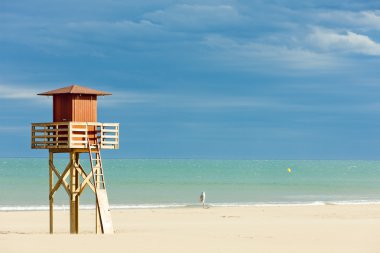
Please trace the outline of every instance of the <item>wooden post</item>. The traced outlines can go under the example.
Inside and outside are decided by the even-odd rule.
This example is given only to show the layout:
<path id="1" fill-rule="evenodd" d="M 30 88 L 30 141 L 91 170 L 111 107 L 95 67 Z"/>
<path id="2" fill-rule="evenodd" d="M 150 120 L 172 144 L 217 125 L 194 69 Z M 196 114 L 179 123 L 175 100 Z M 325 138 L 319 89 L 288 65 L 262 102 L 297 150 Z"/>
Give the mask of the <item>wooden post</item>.
<path id="1" fill-rule="evenodd" d="M 53 170 L 52 166 L 54 163 L 54 154 L 53 152 L 49 150 L 49 197 L 49 220 L 50 226 L 49 230 L 51 235 L 53 232 L 53 220 L 54 202 L 54 196 L 52 193 L 54 183 Z"/>
<path id="2" fill-rule="evenodd" d="M 75 171 L 74 169 L 75 177 L 75 211 L 76 229 L 76 233 L 79 233 L 79 192 L 77 192 L 77 191 L 79 187 L 79 175 L 78 171 L 80 162 L 79 159 L 80 154 L 79 153 L 75 153 L 75 160 L 76 158 L 75 165 Z"/>
<path id="3" fill-rule="evenodd" d="M 79 204 L 77 200 L 78 200 L 78 196 L 76 192 L 75 192 L 78 186 L 78 172 L 76 168 L 78 164 L 78 159 L 79 155 L 78 154 L 74 152 L 70 152 L 71 167 L 70 168 L 70 233 L 75 234 L 79 233 L 78 232 L 78 211 Z"/>

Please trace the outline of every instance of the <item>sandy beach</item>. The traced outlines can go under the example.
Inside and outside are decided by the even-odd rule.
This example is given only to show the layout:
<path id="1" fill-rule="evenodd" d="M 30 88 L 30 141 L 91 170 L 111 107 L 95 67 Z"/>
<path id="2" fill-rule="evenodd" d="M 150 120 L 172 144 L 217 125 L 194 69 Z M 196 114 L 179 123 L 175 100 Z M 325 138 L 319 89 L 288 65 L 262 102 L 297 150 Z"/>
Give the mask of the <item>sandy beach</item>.
<path id="1" fill-rule="evenodd" d="M 115 235 L 94 235 L 94 211 L 80 210 L 80 235 L 70 235 L 68 226 L 69 222 L 68 211 L 55 211 L 55 235 L 48 234 L 48 212 L 44 211 L 16 212 L 0 212 L 0 252 L 78 252 L 81 247 L 89 252 L 248 252 L 380 252 L 380 205 L 351 205 L 343 206 L 328 205 L 324 206 L 282 206 L 252 207 L 226 207 L 203 209 L 199 208 L 145 209 L 117 210 L 112 211 L 115 230 Z"/>

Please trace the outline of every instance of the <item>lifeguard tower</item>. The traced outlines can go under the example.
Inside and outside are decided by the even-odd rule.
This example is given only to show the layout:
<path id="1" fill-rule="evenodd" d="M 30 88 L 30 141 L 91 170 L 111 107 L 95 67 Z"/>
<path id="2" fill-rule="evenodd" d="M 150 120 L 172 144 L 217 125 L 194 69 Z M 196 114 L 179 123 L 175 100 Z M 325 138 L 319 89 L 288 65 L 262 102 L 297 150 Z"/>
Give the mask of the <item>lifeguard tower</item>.
<path id="1" fill-rule="evenodd" d="M 119 149 L 119 123 L 101 123 L 97 122 L 97 96 L 104 96 L 112 94 L 75 85 L 66 87 L 38 94 L 44 96 L 53 96 L 53 122 L 49 123 L 32 123 L 31 138 L 31 145 L 32 149 L 49 149 L 49 198 L 50 220 L 50 233 L 54 233 L 53 232 L 54 193 L 62 186 L 69 196 L 70 202 L 70 233 L 79 233 L 79 198 L 84 189 L 88 187 L 95 193 L 96 199 L 96 233 L 113 233 L 113 227 L 109 207 L 100 149 Z M 54 155 L 58 153 L 69 153 L 69 161 L 65 169 L 60 171 L 54 164 Z M 80 162 L 80 153 L 88 153 L 90 162 L 90 171 L 86 171 Z"/>

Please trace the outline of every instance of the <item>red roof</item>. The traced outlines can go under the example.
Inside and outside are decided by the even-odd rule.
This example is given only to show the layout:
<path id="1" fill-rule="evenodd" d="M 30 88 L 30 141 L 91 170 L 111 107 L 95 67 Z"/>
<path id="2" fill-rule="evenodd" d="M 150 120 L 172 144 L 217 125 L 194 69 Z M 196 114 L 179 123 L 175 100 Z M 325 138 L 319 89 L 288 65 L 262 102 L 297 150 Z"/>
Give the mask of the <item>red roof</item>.
<path id="1" fill-rule="evenodd" d="M 50 96 L 58 94 L 80 94 L 99 95 L 103 95 L 101 96 L 108 95 L 112 95 L 111 93 L 100 91 L 76 85 L 73 85 L 69 86 L 50 91 L 37 94 L 38 95 Z"/>

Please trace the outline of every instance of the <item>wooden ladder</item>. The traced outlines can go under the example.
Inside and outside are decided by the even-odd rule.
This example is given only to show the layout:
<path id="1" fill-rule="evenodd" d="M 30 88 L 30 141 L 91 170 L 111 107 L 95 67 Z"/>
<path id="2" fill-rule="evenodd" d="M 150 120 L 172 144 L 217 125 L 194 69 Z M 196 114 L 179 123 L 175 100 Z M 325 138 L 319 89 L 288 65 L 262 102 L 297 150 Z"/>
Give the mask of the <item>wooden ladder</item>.
<path id="1" fill-rule="evenodd" d="M 88 145 L 90 162 L 94 186 L 97 203 L 96 207 L 99 213 L 102 232 L 104 234 L 112 234 L 114 233 L 111 215 L 109 208 L 109 204 L 108 199 L 104 175 L 100 150 L 100 146 L 96 139 L 95 145 L 90 143 L 88 139 Z"/>

